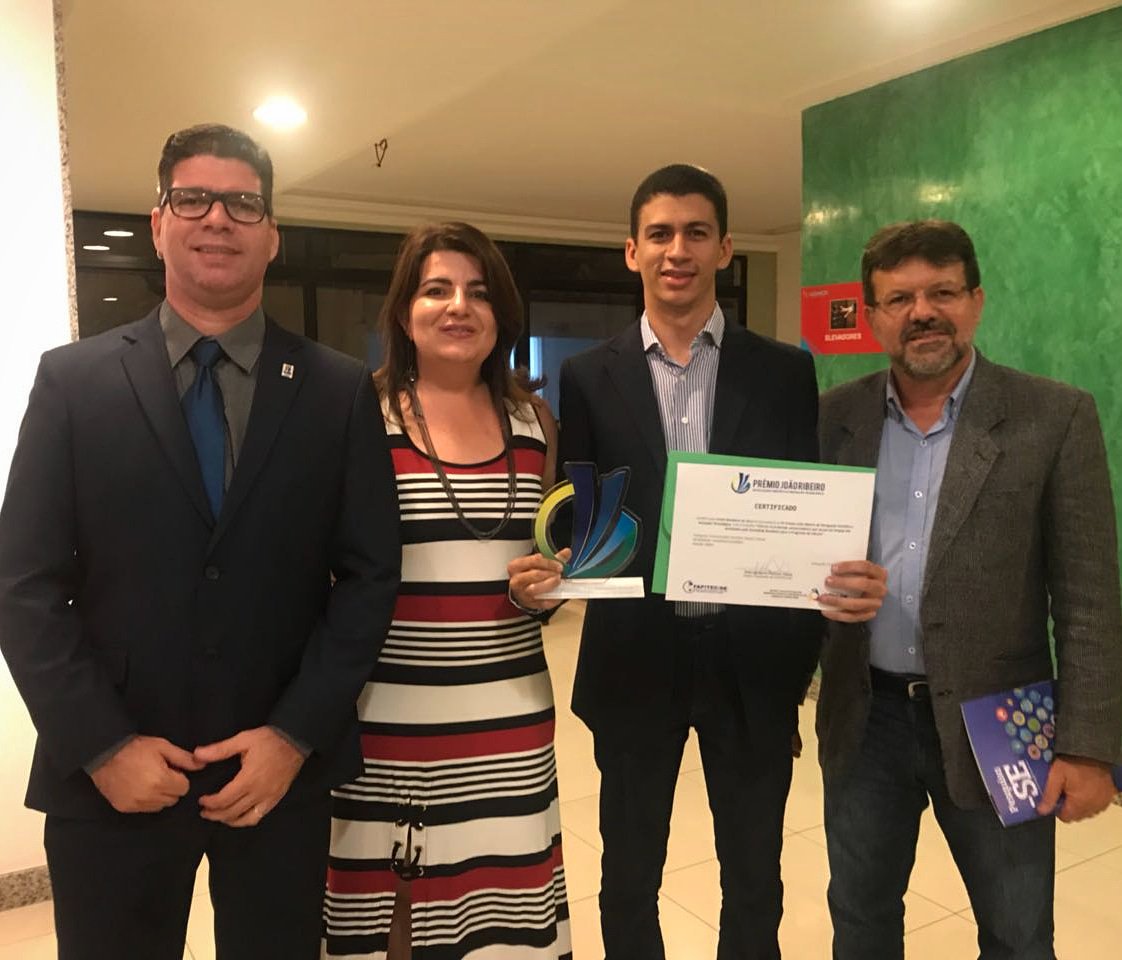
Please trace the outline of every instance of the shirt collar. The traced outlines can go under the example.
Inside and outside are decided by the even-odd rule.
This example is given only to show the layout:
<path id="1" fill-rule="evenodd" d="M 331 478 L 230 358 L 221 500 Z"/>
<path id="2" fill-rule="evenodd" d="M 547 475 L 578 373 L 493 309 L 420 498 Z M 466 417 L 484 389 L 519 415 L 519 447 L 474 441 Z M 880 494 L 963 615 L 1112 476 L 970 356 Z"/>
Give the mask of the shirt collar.
<path id="1" fill-rule="evenodd" d="M 245 372 L 250 373 L 256 364 L 262 350 L 265 332 L 265 320 L 263 310 L 260 305 L 245 319 L 216 338 L 225 354 Z M 166 300 L 160 306 L 159 321 L 165 337 L 170 363 L 173 368 L 177 366 L 201 337 L 200 333 L 179 315 Z"/>
<path id="2" fill-rule="evenodd" d="M 965 393 L 972 379 L 976 364 L 977 353 L 971 345 L 971 356 L 969 364 L 945 403 L 944 411 L 946 418 L 955 422 L 958 418 Z M 886 379 L 886 409 L 899 423 L 904 417 L 902 404 L 899 397 L 891 370 Z"/>
<path id="3" fill-rule="evenodd" d="M 694 339 L 694 344 L 700 339 L 707 339 L 719 349 L 722 343 L 725 330 L 726 322 L 719 304 L 715 304 L 712 312 L 705 324 Z M 651 325 L 646 310 L 640 318 L 641 335 L 644 352 L 648 352 L 656 346 L 662 351 L 662 346 Z"/>

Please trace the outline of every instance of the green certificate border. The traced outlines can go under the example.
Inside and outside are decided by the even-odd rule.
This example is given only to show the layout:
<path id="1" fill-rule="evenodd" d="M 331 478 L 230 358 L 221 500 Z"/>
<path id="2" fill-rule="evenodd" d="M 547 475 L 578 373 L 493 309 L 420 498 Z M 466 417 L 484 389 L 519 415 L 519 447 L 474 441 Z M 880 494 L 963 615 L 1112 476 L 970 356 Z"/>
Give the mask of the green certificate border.
<path id="1" fill-rule="evenodd" d="M 855 466 L 792 461 L 677 451 L 670 451 L 668 454 L 663 496 L 657 533 L 656 552 L 652 580 L 651 592 L 665 594 L 678 463 L 719 465 L 737 468 L 746 467 L 758 467 L 790 470 L 876 473 L 876 468 Z"/>

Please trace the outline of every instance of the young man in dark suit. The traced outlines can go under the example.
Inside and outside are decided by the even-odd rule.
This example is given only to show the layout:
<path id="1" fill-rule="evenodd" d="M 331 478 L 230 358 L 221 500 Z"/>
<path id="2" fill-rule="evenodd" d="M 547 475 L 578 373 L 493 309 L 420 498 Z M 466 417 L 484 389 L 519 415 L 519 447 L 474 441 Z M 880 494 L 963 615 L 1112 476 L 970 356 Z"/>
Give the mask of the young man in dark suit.
<path id="1" fill-rule="evenodd" d="M 921 814 L 930 801 L 971 899 L 981 960 L 1053 960 L 1054 819 L 1079 820 L 1104 810 L 1114 793 L 1109 769 L 1122 743 L 1122 625 L 1113 503 L 1105 449 L 1093 398 L 1084 391 L 988 362 L 972 344 L 985 300 L 971 237 L 957 224 L 932 220 L 891 225 L 870 238 L 861 262 L 868 321 L 890 360 L 891 368 L 838 387 L 823 395 L 820 434 L 824 462 L 878 467 L 870 556 L 888 569 L 888 592 L 882 609 L 868 625 L 832 624 L 822 652 L 822 684 L 817 716 L 831 876 L 829 895 L 836 960 L 903 958 L 903 899 L 913 864 Z M 1035 820 L 1006 830 L 993 810 L 973 758 L 961 714 L 961 702 L 1054 676 L 1048 618 L 1052 617 L 1056 660 L 1056 754 Z"/>
<path id="2" fill-rule="evenodd" d="M 400 563 L 396 499 L 380 414 L 368 374 L 359 363 L 276 327 L 260 309 L 265 269 L 278 250 L 270 158 L 250 137 L 226 127 L 202 125 L 168 139 L 158 167 L 160 199 L 151 216 L 154 245 L 166 268 L 166 301 L 139 322 L 45 353 L 29 401 L 0 514 L 0 644 L 39 733 L 26 802 L 46 814 L 45 842 L 54 895 L 60 958 L 181 958 L 196 868 L 208 856 L 218 957 L 308 960 L 318 955 L 331 786 L 354 776 L 360 764 L 355 702 L 389 623 Z"/>
<path id="3" fill-rule="evenodd" d="M 816 664 L 822 620 L 817 614 L 782 609 L 671 602 L 650 591 L 668 449 L 802 461 L 816 460 L 817 387 L 811 355 L 727 323 L 716 300 L 716 275 L 732 258 L 725 191 L 712 173 L 678 163 L 650 174 L 633 196 L 626 262 L 642 278 L 645 311 L 640 321 L 613 339 L 564 363 L 560 383 L 560 461 L 593 461 L 603 473 L 624 465 L 632 470 L 625 506 L 641 518 L 644 530 L 639 553 L 625 574 L 643 576 L 647 593 L 643 599 L 589 601 L 585 617 L 572 708 L 593 731 L 600 784 L 600 828 L 604 844 L 600 901 L 603 938 L 608 960 L 659 960 L 664 956 L 657 906 L 674 792 L 684 745 L 691 726 L 697 730 L 721 869 L 723 900 L 718 958 L 773 960 L 779 956 L 777 933 L 783 904 L 779 868 L 784 807 L 790 783 L 797 709 Z M 873 565 L 857 561 L 837 567 L 846 587 L 871 595 L 824 599 L 832 616 L 860 620 L 875 613 L 880 585 Z M 534 576 L 548 577 L 546 569 L 518 571 L 511 585 L 523 599 L 532 595 Z"/>

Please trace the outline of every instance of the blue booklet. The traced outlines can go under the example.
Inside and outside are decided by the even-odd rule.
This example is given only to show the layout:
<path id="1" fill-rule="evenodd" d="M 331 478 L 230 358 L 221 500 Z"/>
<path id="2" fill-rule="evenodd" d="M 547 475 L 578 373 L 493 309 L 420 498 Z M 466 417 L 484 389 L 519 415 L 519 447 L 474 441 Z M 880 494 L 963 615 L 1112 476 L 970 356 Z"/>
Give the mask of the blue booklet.
<path id="1" fill-rule="evenodd" d="M 1041 799 L 1054 753 L 1055 707 L 1053 681 L 1047 680 L 964 702 L 961 708 L 969 740 L 981 775 L 1002 825 L 1009 826 L 1037 818 L 1036 806 Z M 1114 784 L 1122 791 L 1122 765 L 1113 769 Z"/>

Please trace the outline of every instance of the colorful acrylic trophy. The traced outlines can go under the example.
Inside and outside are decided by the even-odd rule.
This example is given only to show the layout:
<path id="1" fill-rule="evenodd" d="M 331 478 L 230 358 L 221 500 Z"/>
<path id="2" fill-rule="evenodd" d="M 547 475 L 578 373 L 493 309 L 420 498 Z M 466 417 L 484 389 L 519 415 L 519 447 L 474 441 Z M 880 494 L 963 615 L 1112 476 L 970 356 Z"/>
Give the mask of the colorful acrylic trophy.
<path id="1" fill-rule="evenodd" d="M 569 479 L 558 484 L 543 497 L 534 525 L 534 536 L 537 549 L 545 557 L 557 560 L 557 549 L 551 534 L 551 527 L 558 511 L 564 504 L 572 504 L 571 558 L 563 564 L 562 581 L 557 589 L 541 596 L 548 598 L 601 598 L 640 597 L 645 594 L 642 577 L 617 577 L 630 563 L 638 550 L 641 532 L 641 520 L 622 506 L 631 474 L 629 468 L 623 466 L 600 477 L 595 463 L 567 462 L 562 468 Z"/>

